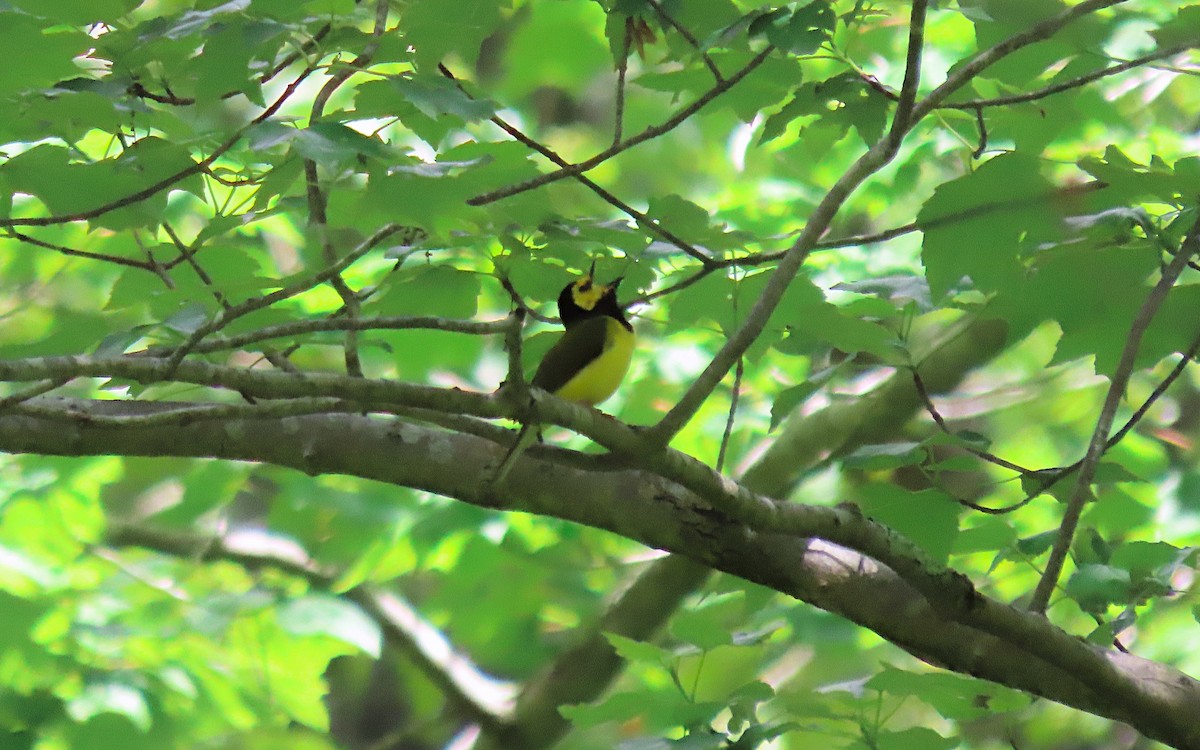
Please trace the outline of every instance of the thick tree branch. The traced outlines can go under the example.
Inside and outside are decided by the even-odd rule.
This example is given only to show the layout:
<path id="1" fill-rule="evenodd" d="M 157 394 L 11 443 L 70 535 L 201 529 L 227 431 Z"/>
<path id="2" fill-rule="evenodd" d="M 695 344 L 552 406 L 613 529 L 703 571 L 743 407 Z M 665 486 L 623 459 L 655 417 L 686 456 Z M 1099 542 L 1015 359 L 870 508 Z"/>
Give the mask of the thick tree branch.
<path id="1" fill-rule="evenodd" d="M 639 637 L 617 626 L 615 610 L 626 608 L 626 601 L 644 587 L 653 592 L 637 610 L 638 616 L 630 625 L 650 634 L 670 617 L 685 596 L 703 584 L 710 571 L 676 554 L 652 563 L 606 615 L 598 630 L 575 648 L 560 654 L 543 678 L 554 687 L 538 688 L 541 680 L 523 690 L 518 717 L 511 731 L 524 740 L 498 746 L 538 748 L 548 746 L 559 735 L 548 733 L 547 727 L 565 728 L 566 723 L 555 711 L 558 704 L 594 699 L 615 676 L 622 663 L 614 658 L 611 646 L 600 634 L 604 631 Z M 741 480 L 753 490 L 778 497 L 788 497 L 805 472 L 821 464 L 829 452 L 840 456 L 863 444 L 890 439 L 920 407 L 910 380 L 899 372 L 868 395 L 854 400 L 833 404 L 813 414 L 791 418 Z M 942 343 L 921 361 L 929 389 L 938 392 L 950 391 L 968 371 L 1001 351 L 1004 337 L 1001 323 L 974 323 Z M 587 668 L 575 668 L 581 658 Z"/>
<path id="2" fill-rule="evenodd" d="M 543 451 L 518 460 L 501 499 L 505 508 L 552 516 L 605 529 L 775 588 L 861 623 L 922 658 L 1127 723 L 1145 735 L 1184 748 L 1200 748 L 1200 727 L 1192 719 L 1200 709 L 1200 684 L 1177 671 L 1131 655 L 1103 650 L 1063 633 L 1046 620 L 976 595 L 960 610 L 945 605 L 962 594 L 948 579 L 920 579 L 847 550 L 842 544 L 802 540 L 790 529 L 782 534 L 744 525 L 671 480 L 643 470 L 614 470 L 599 460 L 560 451 Z M 496 500 L 475 479 L 503 449 L 488 441 L 402 422 L 350 415 L 240 421 L 230 424 L 199 423 L 185 427 L 110 427 L 10 415 L 0 417 L 0 450 L 67 455 L 184 455 L 268 462 L 312 473 L 342 473 L 418 488 L 485 506 Z M 838 537 L 871 549 L 889 537 L 873 524 L 845 509 L 810 509 L 837 521 L 810 537 Z M 110 414 L 138 405 L 115 402 L 74 402 L 72 409 Z M 571 486 L 567 495 L 555 488 Z"/>

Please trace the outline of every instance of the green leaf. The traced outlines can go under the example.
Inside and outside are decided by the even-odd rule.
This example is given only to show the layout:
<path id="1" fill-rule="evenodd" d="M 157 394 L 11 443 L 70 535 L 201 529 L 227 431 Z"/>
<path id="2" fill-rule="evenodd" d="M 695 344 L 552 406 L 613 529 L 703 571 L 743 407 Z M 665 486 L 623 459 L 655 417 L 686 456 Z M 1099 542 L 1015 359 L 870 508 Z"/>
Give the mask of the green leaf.
<path id="1" fill-rule="evenodd" d="M 291 131 L 297 152 L 308 159 L 327 164 L 339 164 L 363 156 L 388 161 L 392 160 L 396 155 L 391 148 L 376 138 L 366 136 L 340 123 L 332 122 L 316 122 L 303 129 Z"/>
<path id="2" fill-rule="evenodd" d="M 146 137 L 134 143 L 115 158 L 85 164 L 73 161 L 68 149 L 47 145 L 39 145 L 7 161 L 0 168 L 0 173 L 14 190 L 37 196 L 53 214 L 70 214 L 91 211 L 118 199 L 130 196 L 194 167 L 195 163 L 186 149 L 160 138 Z M 93 219 L 93 223 L 112 229 L 123 229 L 157 222 L 166 206 L 167 192 L 163 190 L 153 196 Z M 175 184 L 176 189 L 199 191 L 199 179 L 194 175 Z"/>
<path id="3" fill-rule="evenodd" d="M 928 456 L 927 450 L 920 443 L 904 442 L 866 445 L 858 448 L 844 458 L 843 463 L 846 467 L 867 471 L 884 471 L 920 463 L 926 460 Z"/>
<path id="4" fill-rule="evenodd" d="M 1155 39 L 1160 47 L 1168 47 L 1180 44 L 1194 42 L 1200 38 L 1200 5 L 1192 5 L 1181 6 L 1174 17 L 1148 32 Z"/>
<path id="5" fill-rule="evenodd" d="M 771 418 L 768 431 L 772 431 L 802 403 L 817 390 L 827 384 L 836 374 L 853 361 L 851 357 L 811 375 L 805 382 L 785 389 L 777 393 L 771 408 Z"/>
<path id="6" fill-rule="evenodd" d="M 952 737 L 946 737 L 931 729 L 917 727 L 899 731 L 882 730 L 875 735 L 873 747 L 879 750 L 949 750 L 959 747 L 959 739 Z"/>
<path id="7" fill-rule="evenodd" d="M 52 26 L 45 28 L 35 20 L 21 13 L 0 13 L 0 48 L 5 50 L 6 62 L 0 69 L 0 99 L 5 99 L 19 92 L 39 89 L 78 75 L 80 70 L 73 61 L 75 57 L 86 53 L 91 44 L 90 38 L 79 30 L 62 26 Z"/>
<path id="8" fill-rule="evenodd" d="M 616 633 L 604 632 L 604 636 L 620 657 L 631 663 L 641 663 L 661 666 L 672 662 L 674 658 L 671 653 L 664 649 L 648 642 L 634 640 Z"/>
<path id="9" fill-rule="evenodd" d="M 729 593 L 707 597 L 695 607 L 682 611 L 673 617 L 671 623 L 671 632 L 677 639 L 691 644 L 704 651 L 732 643 L 732 633 L 744 610 L 744 596 L 742 592 Z"/>
<path id="10" fill-rule="evenodd" d="M 417 62 L 432 69 L 450 53 L 454 53 L 470 64 L 479 56 L 481 43 L 497 29 L 501 19 L 501 10 L 509 6 L 508 2 L 492 0 L 405 0 L 401 12 L 404 19 L 404 35 L 414 48 Z"/>
<path id="11" fill-rule="evenodd" d="M 866 687 L 898 697 L 912 696 L 932 706 L 945 718 L 958 721 L 968 721 L 1009 711 L 1019 710 L 1029 705 L 1029 698 L 1016 691 L 991 683 L 965 676 L 943 673 L 917 672 L 905 670 L 886 664 L 882 670 L 866 681 Z"/>
<path id="12" fill-rule="evenodd" d="M 606 19 L 604 10 L 598 3 L 535 3 L 524 7 L 525 19 L 515 30 L 505 45 L 504 60 L 510 74 L 504 84 L 506 99 L 522 98 L 547 87 L 554 87 L 577 97 L 589 97 L 588 87 L 595 82 L 594 71 L 611 67 L 611 58 L 603 37 Z M 621 22 L 620 29 L 623 38 L 624 26 Z"/>
<path id="13" fill-rule="evenodd" d="M 918 213 L 918 224 L 924 233 L 923 258 L 930 287 L 935 297 L 945 294 L 957 285 L 963 277 L 969 277 L 980 291 L 991 292 L 1017 286 L 1024 280 L 1019 257 L 1032 247 L 1031 240 L 1058 236 L 1059 219 L 1047 201 L 1033 198 L 1051 193 L 1051 184 L 1041 175 L 1041 162 L 1021 153 L 1010 153 L 995 157 L 981 165 L 974 173 L 942 184 Z"/>
<path id="14" fill-rule="evenodd" d="M 1129 571 L 1108 565 L 1096 564 L 1085 564 L 1079 566 L 1067 582 L 1065 589 L 1066 594 L 1076 601 L 1085 612 L 1104 612 L 1110 604 L 1129 601 L 1131 590 L 1131 580 Z"/>
<path id="15" fill-rule="evenodd" d="M 559 707 L 559 712 L 578 728 L 586 728 L 612 721 L 626 722 L 638 718 L 645 731 L 656 733 L 672 727 L 689 727 L 703 721 L 708 721 L 718 712 L 726 707 L 720 702 L 691 702 L 673 686 L 614 693 L 595 704 L 564 705 Z"/>
<path id="16" fill-rule="evenodd" d="M 1128 203 L 1153 197 L 1172 204 L 1179 199 L 1178 184 L 1173 172 L 1162 161 L 1154 160 L 1147 166 L 1131 160 L 1117 145 L 1108 145 L 1102 158 L 1086 157 L 1079 161 L 1078 167 L 1104 183 L 1111 199 Z"/>
<path id="17" fill-rule="evenodd" d="M 495 114 L 495 105 L 490 101 L 473 99 L 461 90 L 451 81 L 443 77 L 419 76 L 398 76 L 364 83 L 356 89 L 356 114 L 380 116 L 400 114 L 397 110 L 397 97 L 411 105 L 419 113 L 433 120 L 449 115 L 458 120 L 460 124 L 484 120 Z"/>
<path id="18" fill-rule="evenodd" d="M 476 313 L 481 286 L 480 275 L 449 267 L 437 265 L 422 268 L 387 285 L 379 296 L 374 306 L 379 314 L 392 315 L 428 315 L 464 319 L 472 318 Z"/>
<path id="19" fill-rule="evenodd" d="M 783 8 L 760 15 L 750 24 L 749 31 L 751 35 L 764 35 L 771 44 L 794 55 L 810 55 L 829 39 L 836 21 L 836 16 L 832 7 L 824 0 L 816 0 L 791 11 Z"/>
<path id="20" fill-rule="evenodd" d="M 964 508 L 946 494 L 937 490 L 908 491 L 896 486 L 884 484 L 872 484 L 862 487 L 858 501 L 865 514 L 900 533 L 920 547 L 936 562 L 945 563 L 958 538 L 959 520 Z"/>
<path id="21" fill-rule="evenodd" d="M 1025 557 L 1034 558 L 1047 551 L 1052 547 L 1058 536 L 1058 530 L 1051 530 L 1019 539 L 1016 546 L 1017 550 Z"/>

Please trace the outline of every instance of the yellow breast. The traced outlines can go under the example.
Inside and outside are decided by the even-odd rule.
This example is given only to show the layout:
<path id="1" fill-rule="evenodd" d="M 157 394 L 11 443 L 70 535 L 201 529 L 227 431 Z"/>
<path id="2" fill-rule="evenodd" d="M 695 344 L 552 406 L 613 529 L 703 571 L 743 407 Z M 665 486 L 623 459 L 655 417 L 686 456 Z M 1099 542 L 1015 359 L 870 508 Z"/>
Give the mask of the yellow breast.
<path id="1" fill-rule="evenodd" d="M 628 369 L 635 341 L 635 335 L 616 320 L 610 318 L 606 320 L 608 328 L 604 349 L 600 355 L 591 361 L 554 393 L 562 398 L 593 406 L 609 398 L 620 384 Z"/>

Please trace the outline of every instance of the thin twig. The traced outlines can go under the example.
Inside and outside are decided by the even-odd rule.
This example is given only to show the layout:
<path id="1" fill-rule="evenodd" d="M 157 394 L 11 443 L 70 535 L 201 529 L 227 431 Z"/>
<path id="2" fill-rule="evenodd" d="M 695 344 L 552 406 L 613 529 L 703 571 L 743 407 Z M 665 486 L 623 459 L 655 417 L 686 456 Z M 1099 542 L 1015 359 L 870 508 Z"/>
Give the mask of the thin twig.
<path id="1" fill-rule="evenodd" d="M 269 340 L 331 331 L 410 330 L 419 329 L 436 330 L 473 335 L 494 335 L 503 333 L 507 324 L 507 318 L 494 321 L 461 320 L 429 316 L 392 316 L 353 318 L 339 316 L 323 319 L 298 321 L 274 325 L 230 337 L 211 336 L 191 349 L 191 353 L 198 354 L 245 348 L 247 345 Z M 175 349 L 170 346 L 156 346 L 137 352 L 136 356 L 160 357 L 169 356 Z"/>
<path id="2" fill-rule="evenodd" d="M 623 124 L 625 109 L 626 84 L 630 47 L 633 34 L 633 18 L 627 18 L 625 22 L 623 45 L 617 67 L 618 74 L 615 94 L 614 135 L 612 143 L 615 145 L 621 142 L 623 131 Z"/>
<path id="3" fill-rule="evenodd" d="M 267 400 L 243 404 L 205 404 L 134 415 L 111 415 L 74 412 L 55 407 L 48 407 L 27 403 L 14 407 L 15 412 L 45 419 L 80 422 L 95 426 L 131 428 L 135 427 L 184 426 L 205 421 L 223 421 L 247 419 L 277 419 L 294 416 L 333 413 L 360 413 L 364 407 L 362 403 L 331 397 Z"/>
<path id="4" fill-rule="evenodd" d="M 735 374 L 730 401 L 729 409 L 715 466 L 716 472 L 722 472 L 727 453 L 727 449 L 735 421 L 744 369 L 744 359 L 739 359 L 735 369 Z"/>
<path id="5" fill-rule="evenodd" d="M 21 242 L 46 249 L 53 250 L 64 255 L 106 262 L 129 267 L 137 268 L 154 272 L 156 267 L 151 262 L 132 259 L 89 251 L 79 250 L 41 240 L 24 234 L 13 229 L 8 229 L 4 235 Z"/>
<path id="6" fill-rule="evenodd" d="M 922 400 L 926 410 L 938 427 L 947 435 L 955 436 L 933 403 L 923 381 L 917 369 L 913 367 L 911 371 L 915 389 Z M 1026 468 L 964 442 L 961 447 L 965 450 L 981 459 L 1024 476 L 1033 474 L 1034 471 Z"/>
<path id="7" fill-rule="evenodd" d="M 268 83 L 284 70 L 288 68 L 302 56 L 310 53 L 331 30 L 331 24 L 325 24 L 316 34 L 302 44 L 300 50 L 288 54 L 271 70 L 264 73 L 257 79 L 260 85 Z M 125 90 L 131 95 L 168 105 L 177 106 L 190 106 L 195 104 L 197 100 L 192 97 L 179 97 L 169 92 L 165 94 L 159 94 L 149 91 L 140 81 L 135 81 Z M 221 95 L 220 99 L 225 100 L 245 93 L 241 89 L 227 91 Z"/>
<path id="8" fill-rule="evenodd" d="M 43 395 L 68 383 L 72 379 L 63 377 L 45 380 L 15 392 L 0 399 L 0 412 L 20 405 L 35 397 Z"/>
<path id="9" fill-rule="evenodd" d="M 924 37 L 924 29 L 928 0 L 914 0 L 911 10 L 905 68 L 905 72 L 900 95 L 889 132 L 890 138 L 898 143 L 911 127 L 913 110 L 919 86 Z"/>
<path id="10" fill-rule="evenodd" d="M 196 249 L 183 242 L 168 221 L 161 224 L 165 232 L 179 251 L 181 257 L 193 270 L 202 283 L 209 289 L 217 303 L 224 308 L 228 308 L 230 304 L 221 290 L 216 288 L 212 279 L 195 258 Z"/>
<path id="11" fill-rule="evenodd" d="M 48 226 L 88 220 L 140 202 L 165 190 L 190 176 L 201 173 L 228 151 L 253 127 L 273 116 L 294 93 L 316 68 L 311 66 L 303 70 L 265 110 L 237 131 L 228 139 L 219 145 L 205 158 L 141 190 L 91 209 L 47 217 L 19 217 L 0 219 L 0 227 L 29 226 Z"/>
<path id="12" fill-rule="evenodd" d="M 357 72 L 366 66 L 374 56 L 386 27 L 388 4 L 386 0 L 377 0 L 375 21 L 370 40 L 355 59 L 332 75 L 314 97 L 309 117 L 310 124 L 318 121 L 323 114 L 325 105 L 335 92 Z M 309 226 L 313 228 L 321 244 L 325 262 L 330 265 L 337 261 L 337 253 L 328 231 L 327 198 L 321 190 L 316 160 L 304 159 L 304 168 L 309 216 Z M 338 272 L 330 278 L 329 282 L 342 300 L 348 317 L 357 318 L 361 307 L 358 295 Z M 362 377 L 363 373 L 356 330 L 347 330 L 344 345 L 344 360 L 347 373 L 353 376 Z"/>
<path id="13" fill-rule="evenodd" d="M 624 140 L 585 160 L 519 183 L 478 195 L 466 201 L 470 205 L 477 206 L 484 205 L 531 190 L 592 169 L 616 155 L 644 142 L 658 137 L 674 129 L 723 93 L 727 91 L 764 63 L 775 48 L 769 46 L 753 58 L 734 75 L 713 87 L 692 103 L 659 125 L 649 127 L 639 133 Z"/>
<path id="14" fill-rule="evenodd" d="M 389 224 L 376 232 L 338 262 L 315 274 L 264 296 L 253 298 L 221 311 L 213 320 L 194 331 L 185 342 L 175 349 L 167 363 L 166 374 L 171 375 L 189 352 L 207 336 L 230 324 L 235 319 L 283 300 L 297 295 L 329 280 L 372 250 L 380 242 L 404 227 L 397 224 Z"/>
<path id="15" fill-rule="evenodd" d="M 571 177 L 608 203 L 637 221 L 645 229 L 679 248 L 705 265 L 713 263 L 713 258 L 665 228 L 656 220 L 631 206 L 581 173 L 576 173 Z M 553 150 L 526 134 L 496 114 L 488 119 L 520 143 L 536 151 L 560 167 L 571 168 L 571 164 Z M 439 69 L 444 76 L 455 82 L 460 90 L 467 93 L 461 83 L 445 65 L 439 63 Z"/>
<path id="16" fill-rule="evenodd" d="M 1188 260 L 1200 250 L 1200 220 L 1199 218 L 1181 244 L 1173 259 L 1163 270 L 1159 280 L 1134 317 L 1087 450 L 1079 469 L 1075 488 L 1068 503 L 1046 566 L 1030 601 L 1029 610 L 1036 613 L 1044 613 L 1061 574 L 1078 523 L 1085 505 L 1091 493 L 1090 486 L 1107 444 L 1112 424 L 1134 367 L 1142 336 L 1178 278 L 1187 267 Z"/>
<path id="17" fill-rule="evenodd" d="M 1048 97 L 1071 89 L 1078 88 L 1106 77 L 1123 73 L 1152 61 L 1172 56 L 1196 47 L 1200 44 L 1200 39 L 1153 51 L 1142 56 L 1059 83 L 1021 94 L 943 104 L 941 108 L 968 109 L 977 109 L 1029 102 Z"/>
<path id="18" fill-rule="evenodd" d="M 702 47 L 697 39 L 686 27 L 681 24 L 672 16 L 668 14 L 657 0 L 647 0 L 661 19 L 677 31 L 697 52 L 706 66 L 710 71 L 718 84 L 723 83 L 724 79 L 719 69 L 709 55 Z"/>
<path id="19" fill-rule="evenodd" d="M 945 81 L 921 101 L 914 106 L 913 119 L 918 121 L 940 106 L 965 84 L 987 68 L 1016 51 L 1031 44 L 1048 38 L 1065 26 L 1082 17 L 1106 8 L 1123 3 L 1129 0 L 1083 0 L 1083 1 L 1021 31 L 977 54 L 963 64 L 954 68 Z"/>
<path id="20" fill-rule="evenodd" d="M 972 153 L 972 158 L 979 159 L 985 153 L 988 143 L 988 132 L 985 119 L 983 113 L 983 107 L 975 107 L 975 113 L 976 123 L 979 136 L 979 141 L 977 147 Z"/>

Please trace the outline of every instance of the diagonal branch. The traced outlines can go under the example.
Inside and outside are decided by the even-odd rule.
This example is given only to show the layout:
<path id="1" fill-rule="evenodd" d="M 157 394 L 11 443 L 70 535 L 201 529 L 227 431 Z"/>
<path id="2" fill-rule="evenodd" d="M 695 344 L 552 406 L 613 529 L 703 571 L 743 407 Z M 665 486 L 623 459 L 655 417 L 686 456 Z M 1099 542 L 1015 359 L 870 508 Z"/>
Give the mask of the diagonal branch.
<path id="1" fill-rule="evenodd" d="M 897 152 L 904 133 L 910 125 L 912 105 L 898 107 L 891 130 L 851 166 L 826 194 L 813 213 L 801 234 L 785 254 L 743 323 L 710 362 L 706 368 L 662 419 L 647 432 L 651 440 L 665 445 L 684 427 L 728 372 L 764 330 L 771 315 L 802 265 L 845 201 L 858 185 L 889 162 Z M 905 81 L 910 93 L 909 102 L 915 94 L 923 32 L 911 29 L 924 24 L 926 0 L 918 0 L 914 2 L 910 23 L 910 47 Z"/>
<path id="2" fill-rule="evenodd" d="M 682 250 L 706 266 L 713 264 L 714 260 L 703 252 L 664 227 L 653 218 L 629 205 L 582 173 L 574 173 L 573 178 L 608 203 L 637 221 L 641 226 Z M 540 142 L 532 138 L 498 115 L 494 115 L 489 120 L 519 142 L 542 155 L 562 168 L 572 167 L 561 155 Z M 446 77 L 455 82 L 460 91 L 467 93 L 461 83 L 444 64 L 439 64 L 439 71 Z"/>
<path id="3" fill-rule="evenodd" d="M 1134 366 L 1138 349 L 1143 335 L 1178 278 L 1188 266 L 1188 260 L 1200 251 L 1200 219 L 1198 219 L 1181 244 L 1174 257 L 1162 272 L 1159 280 L 1135 316 L 1115 370 L 1087 450 L 1079 469 L 1077 483 L 1065 510 L 1058 534 L 1045 568 L 1029 604 L 1030 612 L 1044 613 L 1059 578 L 1084 506 L 1089 499 L 1091 483 L 1107 445 L 1111 428 Z"/>
<path id="4" fill-rule="evenodd" d="M 1010 54 L 1033 43 L 1049 38 L 1063 27 L 1080 18 L 1108 7 L 1123 3 L 1129 0 L 1086 0 L 1044 20 L 1008 38 L 985 50 L 952 71 L 941 85 L 914 106 L 913 123 L 922 119 L 968 82 L 976 75 Z"/>
<path id="5" fill-rule="evenodd" d="M 514 685 L 491 676 L 475 665 L 467 655 L 456 650 L 447 637 L 400 596 L 368 585 L 361 585 L 340 594 L 358 605 L 378 623 L 387 641 L 414 660 L 421 670 L 476 721 L 489 727 L 496 727 L 508 721 L 513 709 Z M 251 530 L 235 531 L 216 537 L 174 533 L 142 526 L 127 525 L 110 530 L 106 543 L 119 547 L 135 546 L 186 559 L 226 560 L 254 569 L 273 568 L 304 579 L 315 587 L 332 590 L 340 576 L 337 570 L 328 570 L 313 560 L 297 545 L 286 539 Z"/>
<path id="6" fill-rule="evenodd" d="M 897 116 L 903 115 L 903 122 L 894 119 L 892 128 L 850 167 L 830 189 L 814 210 L 803 230 L 781 259 L 744 322 L 687 390 L 676 405 L 655 425 L 647 431 L 648 437 L 658 444 L 666 444 L 684 427 L 728 372 L 762 332 L 787 288 L 843 204 L 859 185 L 892 160 L 898 151 L 905 132 L 931 112 L 945 99 L 985 68 L 1021 48 L 1050 37 L 1064 26 L 1084 15 L 1126 0 L 1086 0 L 1081 3 L 1003 41 L 980 53 L 963 65 L 954 69 L 944 82 L 924 99 L 914 104 L 910 114 L 898 109 Z M 923 17 L 924 3 L 914 3 L 912 22 L 919 22 Z M 910 44 L 919 43 L 922 35 L 910 31 Z M 912 63 L 915 55 L 910 48 L 908 59 Z M 906 72 L 906 82 L 917 74 Z"/>
<path id="7" fill-rule="evenodd" d="M 1129 60 L 1055 84 L 1046 86 L 1036 90 L 1018 94 L 943 104 L 942 107 L 967 110 L 1029 102 L 1034 101 L 1086 85 L 1100 79 L 1122 73 L 1160 59 L 1171 57 L 1200 45 L 1200 39 L 1163 48 Z"/>
<path id="8" fill-rule="evenodd" d="M 210 322 L 196 329 L 169 357 L 167 372 L 173 372 L 192 349 L 207 336 L 225 327 L 238 318 L 304 292 L 329 280 L 364 256 L 390 235 L 402 229 L 400 225 L 390 224 L 377 231 L 363 242 L 353 251 L 334 264 L 313 275 L 263 296 L 250 299 L 240 304 L 224 309 Z"/>
<path id="9" fill-rule="evenodd" d="M 1 236 L 6 236 L 21 242 L 46 249 L 53 250 L 63 255 L 90 259 L 156 272 L 155 265 L 148 261 L 141 261 L 108 254 L 76 249 L 44 241 L 17 231 L 10 229 Z"/>
<path id="10" fill-rule="evenodd" d="M 709 70 L 718 84 L 722 83 L 724 79 L 718 67 L 693 34 L 675 18 L 666 12 L 658 0 L 646 0 L 653 7 L 659 18 L 671 26 L 697 51 L 705 65 Z"/>
<path id="11" fill-rule="evenodd" d="M 0 227 L 29 226 L 48 226 L 88 220 L 142 201 L 170 188 L 190 176 L 204 172 L 218 159 L 232 148 L 253 127 L 265 121 L 275 114 L 316 68 L 310 65 L 302 71 L 266 109 L 222 143 L 205 158 L 139 191 L 94 208 L 69 214 L 44 217 L 20 217 L 0 219 Z"/>
<path id="12" fill-rule="evenodd" d="M 696 100 L 659 125 L 649 127 L 638 134 L 628 138 L 583 161 L 517 184 L 475 196 L 466 202 L 470 205 L 477 206 L 489 204 L 590 170 L 616 155 L 644 142 L 658 137 L 674 129 L 715 99 L 738 83 L 762 64 L 775 49 L 769 45 L 732 76 L 712 88 Z"/>
<path id="13" fill-rule="evenodd" d="M 905 133 L 911 128 L 913 109 L 920 81 L 921 64 L 924 44 L 924 31 L 928 0 L 914 0 L 911 11 L 904 77 L 900 95 L 890 129 L 889 135 L 896 144 L 903 140 Z"/>

